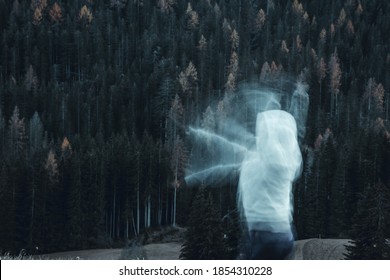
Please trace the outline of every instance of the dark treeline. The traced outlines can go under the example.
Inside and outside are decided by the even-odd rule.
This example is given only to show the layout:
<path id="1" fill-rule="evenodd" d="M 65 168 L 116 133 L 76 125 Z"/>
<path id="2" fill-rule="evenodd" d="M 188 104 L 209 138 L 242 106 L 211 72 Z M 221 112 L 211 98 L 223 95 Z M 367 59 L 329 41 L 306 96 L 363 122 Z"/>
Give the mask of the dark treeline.
<path id="1" fill-rule="evenodd" d="M 361 228 L 370 221 L 379 230 L 371 232 L 373 236 L 383 230 L 383 236 L 389 235 L 390 149 L 389 115 L 390 97 L 390 17 L 390 2 L 377 0 L 292 1 L 288 0 L 202 0 L 198 1 L 164 0 L 87 0 L 65 1 L 41 0 L 0 1 L 0 250 L 17 252 L 23 248 L 34 251 L 37 246 L 40 252 L 105 246 L 137 236 L 148 228 L 166 225 L 186 225 L 195 191 L 187 189 L 182 178 L 192 149 L 184 128 L 191 123 L 213 131 L 216 121 L 229 115 L 227 96 L 239 95 L 239 83 L 246 80 L 275 81 L 286 75 L 297 77 L 309 85 L 310 106 L 302 152 L 305 160 L 302 177 L 294 187 L 295 205 L 295 223 L 298 238 L 323 237 L 351 237 L 358 240 Z M 228 191 L 214 190 L 215 211 L 222 217 L 234 207 L 234 185 Z"/>

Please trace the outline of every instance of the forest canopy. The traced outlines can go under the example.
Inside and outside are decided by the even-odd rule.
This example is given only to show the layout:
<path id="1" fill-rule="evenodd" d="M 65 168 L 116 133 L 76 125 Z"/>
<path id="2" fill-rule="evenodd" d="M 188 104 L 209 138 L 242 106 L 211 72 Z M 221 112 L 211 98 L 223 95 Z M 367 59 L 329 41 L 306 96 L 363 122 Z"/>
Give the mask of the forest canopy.
<path id="1" fill-rule="evenodd" d="M 304 161 L 303 175 L 294 187 L 294 220 L 298 238 L 329 237 L 359 238 L 359 222 L 377 219 L 385 229 L 384 236 L 389 236 L 389 210 L 387 197 L 390 190 L 390 133 L 389 118 L 390 96 L 390 2 L 378 0 L 334 0 L 330 1 L 286 0 L 202 0 L 198 1 L 166 0 L 78 0 L 74 1 L 34 0 L 0 1 L 0 206 L 0 250 L 16 252 L 25 249 L 42 252 L 99 247 L 136 237 L 149 228 L 170 225 L 186 226 L 192 200 L 196 192 L 186 186 L 184 175 L 193 148 L 185 130 L 190 124 L 214 131 L 218 120 L 228 117 L 232 99 L 239 98 L 240 83 L 250 80 L 276 87 L 281 77 L 292 77 L 307 84 L 310 101 L 305 137 L 301 145 Z M 235 207 L 235 183 L 212 190 L 219 215 L 224 216 Z M 376 201 L 384 201 L 387 206 L 372 212 Z"/>

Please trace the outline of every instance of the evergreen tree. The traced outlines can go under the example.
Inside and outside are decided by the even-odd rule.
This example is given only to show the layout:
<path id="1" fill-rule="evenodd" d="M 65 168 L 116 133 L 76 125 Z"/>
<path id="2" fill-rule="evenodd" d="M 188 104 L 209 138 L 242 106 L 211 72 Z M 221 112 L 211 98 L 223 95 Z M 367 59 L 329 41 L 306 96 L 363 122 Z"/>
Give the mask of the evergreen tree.
<path id="1" fill-rule="evenodd" d="M 238 250 L 239 242 L 241 235 L 240 218 L 237 209 L 233 209 L 225 215 L 226 219 L 223 224 L 224 239 L 224 243 L 226 254 L 225 258 L 230 259 L 236 259 L 238 254 Z"/>
<path id="2" fill-rule="evenodd" d="M 359 198 L 365 190 L 380 182 L 389 187 L 390 92 L 389 22 L 390 4 L 380 0 L 317 1 L 299 0 L 226 1 L 128 0 L 92 1 L 0 0 L 0 205 L 4 208 L 0 220 L 0 250 L 19 252 L 25 246 L 32 248 L 39 246 L 39 252 L 94 245 L 98 236 L 100 241 L 127 239 L 143 231 L 145 226 L 158 226 L 177 222 L 182 225 L 187 223 L 192 191 L 184 190 L 184 170 L 190 168 L 183 155 L 190 151 L 188 125 L 195 126 L 220 134 L 243 95 L 235 94 L 241 82 L 254 78 L 271 86 L 283 84 L 286 76 L 293 77 L 307 69 L 310 103 L 302 149 L 310 152 L 294 195 L 296 204 L 294 214 L 300 238 L 346 235 L 352 224 L 351 218 L 357 211 Z M 218 207 L 223 217 L 234 208 L 229 192 L 219 189 Z M 191 155 L 201 159 L 214 154 L 194 144 Z M 183 186 L 177 194 L 177 212 L 172 181 Z M 333 141 L 326 140 L 326 134 L 319 136 L 327 127 L 331 127 Z M 58 139 L 64 139 L 63 146 L 72 139 L 72 149 L 62 148 Z M 225 244 L 231 236 L 224 219 Z M 242 120 L 249 114 L 248 108 L 242 108 Z M 277 86 L 278 90 L 289 92 L 290 88 Z"/>
<path id="3" fill-rule="evenodd" d="M 189 217 L 189 225 L 185 237 L 185 241 L 181 250 L 180 258 L 185 259 L 224 259 L 226 256 L 226 250 L 224 245 L 223 238 L 220 215 L 213 202 L 211 194 L 207 192 L 205 188 L 201 187 L 198 191 L 193 203 Z"/>
<path id="4" fill-rule="evenodd" d="M 390 190 L 384 185 L 380 183 L 366 189 L 364 193 L 357 212 L 355 225 L 353 227 L 352 236 L 353 240 L 351 245 L 347 247 L 347 252 L 346 257 L 349 259 L 358 259 L 362 260 L 375 259 L 390 259 L 390 245 L 387 238 L 389 233 L 390 197 Z"/>
<path id="5" fill-rule="evenodd" d="M 3 163 L 0 170 L 0 202 L 3 208 L 2 214 L 0 216 L 0 221 L 1 225 L 0 230 L 0 242 L 1 250 L 4 252 L 10 251 L 14 249 L 12 242 L 14 233 L 14 224 L 15 220 L 14 218 L 15 212 L 13 200 L 13 193 L 9 183 L 10 181 L 8 177 L 10 172 L 7 170 L 7 166 Z"/>
<path id="6" fill-rule="evenodd" d="M 30 120 L 29 129 L 29 139 L 30 147 L 29 145 L 30 154 L 34 154 L 41 146 L 42 148 L 43 140 L 43 126 L 39 116 L 37 112 L 35 112 L 33 116 Z"/>
<path id="7" fill-rule="evenodd" d="M 316 200 L 315 217 L 314 221 L 315 227 L 313 228 L 316 232 L 315 237 L 329 237 L 331 232 L 331 219 L 335 217 L 329 216 L 334 213 L 335 209 L 331 209 L 332 203 L 332 199 L 336 199 L 336 196 L 332 197 L 332 184 L 336 169 L 336 152 L 333 134 L 328 128 L 324 134 L 318 154 L 318 163 L 315 178 L 314 192 L 315 191 L 314 196 Z"/>

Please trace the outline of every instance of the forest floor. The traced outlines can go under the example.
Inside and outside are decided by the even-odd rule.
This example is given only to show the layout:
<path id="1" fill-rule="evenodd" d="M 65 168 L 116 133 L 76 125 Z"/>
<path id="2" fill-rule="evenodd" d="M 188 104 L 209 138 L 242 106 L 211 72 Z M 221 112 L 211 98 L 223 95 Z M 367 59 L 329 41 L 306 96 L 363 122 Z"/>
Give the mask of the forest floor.
<path id="1" fill-rule="evenodd" d="M 78 259 L 87 260 L 116 260 L 121 259 L 121 256 L 123 249 L 93 249 L 91 250 L 70 251 L 60 252 L 54 253 L 36 256 L 35 259 L 39 259 L 62 260 L 80 260 Z"/>
<path id="2" fill-rule="evenodd" d="M 346 251 L 345 245 L 349 245 L 351 240 L 347 239 L 319 239 L 314 239 L 297 240 L 294 245 L 294 254 L 290 259 L 301 260 L 333 260 L 344 259 L 344 255 Z"/>
<path id="3" fill-rule="evenodd" d="M 135 260 L 139 259 L 152 260 L 175 260 L 179 259 L 180 251 L 182 243 L 174 238 L 168 238 L 168 240 L 163 240 L 159 242 L 142 245 L 138 243 L 134 243 L 122 249 L 100 249 L 92 250 L 72 251 L 56 253 L 41 256 L 44 259 L 79 259 L 102 260 L 113 260 L 126 259 Z M 301 260 L 332 260 L 343 259 L 346 252 L 345 245 L 349 244 L 350 240 L 346 239 L 306 239 L 306 240 L 297 240 L 294 245 L 294 255 L 292 255 L 290 259 Z"/>

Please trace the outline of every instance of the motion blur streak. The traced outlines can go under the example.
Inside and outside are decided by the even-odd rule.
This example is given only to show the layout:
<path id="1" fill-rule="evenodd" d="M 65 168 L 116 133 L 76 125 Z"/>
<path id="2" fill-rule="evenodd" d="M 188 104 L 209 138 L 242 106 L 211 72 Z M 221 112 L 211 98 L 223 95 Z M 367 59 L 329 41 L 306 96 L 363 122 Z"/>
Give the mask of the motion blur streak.
<path id="1" fill-rule="evenodd" d="M 218 131 L 208 131 L 198 128 L 190 128 L 189 133 L 194 136 L 194 140 L 197 144 L 201 143 L 209 153 L 208 157 L 199 158 L 193 155 L 190 160 L 191 169 L 187 170 L 186 180 L 188 185 L 206 185 L 213 186 L 224 183 L 232 175 L 239 174 L 238 193 L 237 197 L 242 219 L 245 223 L 249 231 L 264 231 L 291 235 L 291 228 L 293 208 L 292 195 L 292 184 L 300 176 L 302 169 L 302 158 L 299 145 L 305 134 L 305 125 L 309 100 L 307 92 L 307 86 L 298 82 L 292 90 L 280 90 L 264 89 L 254 84 L 243 86 L 237 94 L 242 98 L 233 101 L 232 111 L 228 119 L 224 119 L 222 123 L 217 123 Z"/>

